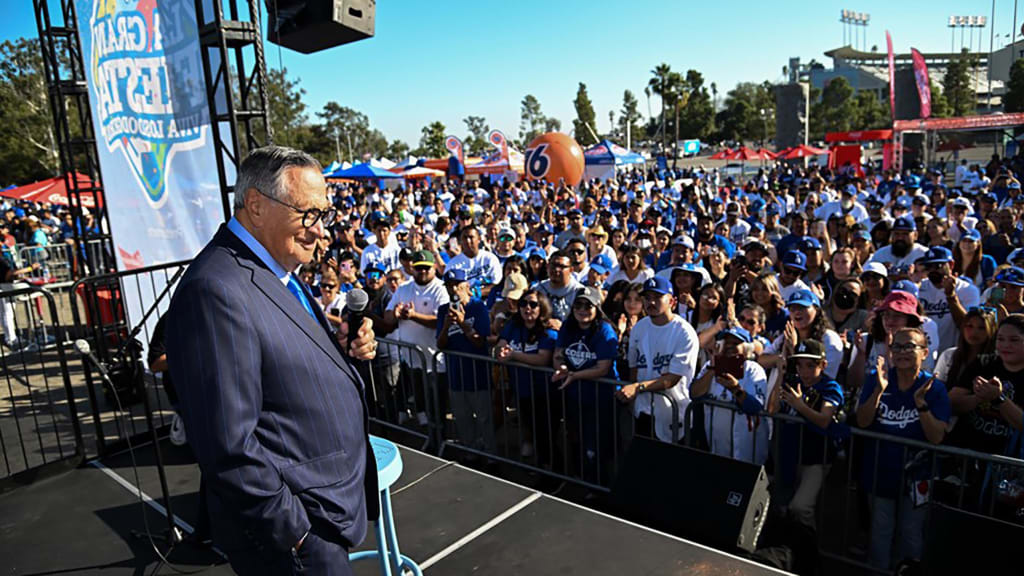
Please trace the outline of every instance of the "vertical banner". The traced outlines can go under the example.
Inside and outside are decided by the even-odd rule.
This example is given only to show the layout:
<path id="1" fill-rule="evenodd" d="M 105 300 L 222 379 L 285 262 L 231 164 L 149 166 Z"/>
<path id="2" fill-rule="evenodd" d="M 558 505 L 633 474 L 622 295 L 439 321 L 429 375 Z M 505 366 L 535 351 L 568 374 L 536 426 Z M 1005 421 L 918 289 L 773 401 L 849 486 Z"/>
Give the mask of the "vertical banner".
<path id="1" fill-rule="evenodd" d="M 912 48 L 912 54 L 914 73 L 918 92 L 920 100 L 920 118 L 925 119 L 930 117 L 931 111 L 931 98 L 929 81 L 927 68 L 923 57 L 917 49 Z"/>
<path id="2" fill-rule="evenodd" d="M 895 68 L 893 46 L 890 32 L 886 29 L 886 35 L 888 59 L 888 70 L 889 96 L 892 121 L 895 121 Z"/>
<path id="3" fill-rule="evenodd" d="M 509 156 L 507 140 L 504 134 L 500 131 L 495 129 L 490 132 L 488 136 L 488 139 L 490 143 L 500 150 L 501 154 L 501 159 L 508 163 L 509 161 Z"/>
<path id="4" fill-rule="evenodd" d="M 80 35 L 105 196 L 118 265 L 121 270 L 192 258 L 212 237 L 223 217 L 197 28 L 194 0 L 76 0 Z"/>
<path id="5" fill-rule="evenodd" d="M 456 157 L 461 165 L 465 164 L 463 145 L 460 139 L 454 136 L 447 136 L 445 142 L 446 149 Z"/>

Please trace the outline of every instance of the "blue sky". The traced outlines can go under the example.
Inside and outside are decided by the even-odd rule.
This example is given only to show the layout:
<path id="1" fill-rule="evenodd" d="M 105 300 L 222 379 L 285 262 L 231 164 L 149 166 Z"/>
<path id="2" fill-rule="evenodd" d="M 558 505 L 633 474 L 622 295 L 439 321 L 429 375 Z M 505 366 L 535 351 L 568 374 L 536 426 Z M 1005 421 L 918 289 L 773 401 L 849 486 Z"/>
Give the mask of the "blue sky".
<path id="1" fill-rule="evenodd" d="M 452 134 L 465 135 L 464 116 L 485 116 L 490 125 L 515 138 L 519 127 L 519 103 L 527 92 L 538 96 L 545 114 L 559 118 L 567 132 L 575 115 L 572 103 L 579 82 L 586 83 L 597 114 L 598 131 L 608 130 L 608 110 L 620 110 L 623 91 L 630 88 L 639 99 L 644 116 L 648 106 L 642 94 L 652 68 L 664 61 L 681 72 L 694 67 L 718 85 L 721 96 L 739 81 L 779 81 L 790 56 L 827 62 L 822 52 L 842 44 L 843 31 L 838 19 L 843 8 L 872 14 L 866 44 L 885 51 L 885 29 L 891 30 L 896 50 L 949 51 L 948 15 L 990 15 L 992 4 L 989 0 L 876 1 L 812 2 L 788 0 L 762 1 L 633 1 L 521 0 L 514 2 L 446 0 L 383 0 L 377 4 L 376 37 L 309 56 L 283 49 L 267 44 L 267 67 L 284 66 L 302 82 L 311 115 L 330 99 L 363 112 L 391 139 L 400 138 L 416 147 L 422 125 L 440 119 Z M 0 40 L 37 35 L 31 0 L 5 0 L 5 17 L 0 20 Z M 1014 0 L 996 0 L 995 32 L 1006 35 L 1012 30 Z M 988 28 L 984 29 L 983 50 L 988 50 Z M 651 107 L 656 112 L 660 103 L 652 97 Z M 1020 9 L 1018 27 L 1024 20 L 1024 6 Z"/>

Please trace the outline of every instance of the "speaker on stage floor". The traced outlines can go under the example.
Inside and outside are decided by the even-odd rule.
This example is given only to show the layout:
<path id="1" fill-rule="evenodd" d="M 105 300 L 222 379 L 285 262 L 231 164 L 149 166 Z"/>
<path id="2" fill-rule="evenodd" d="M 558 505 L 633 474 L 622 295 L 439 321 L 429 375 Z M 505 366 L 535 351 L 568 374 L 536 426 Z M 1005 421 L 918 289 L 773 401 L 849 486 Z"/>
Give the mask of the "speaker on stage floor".
<path id="1" fill-rule="evenodd" d="M 630 445 L 612 489 L 612 504 L 620 516 L 668 533 L 725 550 L 735 547 L 753 553 L 768 512 L 769 500 L 768 480 L 763 467 L 672 444 L 636 436 Z"/>
<path id="2" fill-rule="evenodd" d="M 285 47 L 306 54 L 372 37 L 375 32 L 375 0 L 265 0 L 269 19 L 267 40 Z"/>
<path id="3" fill-rule="evenodd" d="M 1024 540 L 1024 525 L 969 512 L 934 502 L 930 510 L 923 562 L 926 574 L 995 574 L 1006 573 L 1007 567 L 1020 566 L 1020 554 L 1017 548 Z"/>

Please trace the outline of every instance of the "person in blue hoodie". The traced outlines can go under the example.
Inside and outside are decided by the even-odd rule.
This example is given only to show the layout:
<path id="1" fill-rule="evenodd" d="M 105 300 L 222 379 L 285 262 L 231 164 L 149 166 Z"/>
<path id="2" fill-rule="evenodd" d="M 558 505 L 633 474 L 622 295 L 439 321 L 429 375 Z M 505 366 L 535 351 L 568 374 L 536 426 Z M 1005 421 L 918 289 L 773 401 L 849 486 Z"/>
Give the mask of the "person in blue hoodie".
<path id="1" fill-rule="evenodd" d="M 856 417 L 857 425 L 868 430 L 907 439 L 938 444 L 943 441 L 951 414 L 951 406 L 945 385 L 921 367 L 928 353 L 927 336 L 918 328 L 902 328 L 895 333 L 887 355 L 878 357 L 875 370 L 868 375 L 860 394 Z M 861 484 L 870 497 L 871 519 L 869 562 L 881 571 L 888 571 L 893 556 L 900 560 L 921 558 L 924 544 L 924 525 L 928 507 L 923 505 L 929 495 L 929 466 L 904 468 L 905 445 L 890 442 L 865 440 L 861 469 Z M 897 549 L 893 554 L 893 539 L 898 532 Z"/>

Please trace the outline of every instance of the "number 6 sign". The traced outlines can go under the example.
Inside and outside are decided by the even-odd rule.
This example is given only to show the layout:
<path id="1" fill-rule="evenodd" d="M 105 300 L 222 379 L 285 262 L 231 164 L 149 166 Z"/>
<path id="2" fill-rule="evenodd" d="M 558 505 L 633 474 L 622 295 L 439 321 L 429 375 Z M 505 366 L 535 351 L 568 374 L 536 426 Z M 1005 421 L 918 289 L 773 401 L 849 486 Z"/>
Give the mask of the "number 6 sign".
<path id="1" fill-rule="evenodd" d="M 524 169 L 528 180 L 543 180 L 553 184 L 562 179 L 569 185 L 574 186 L 578 185 L 583 177 L 584 169 L 584 158 L 583 151 L 579 144 L 571 137 L 561 133 L 554 132 L 544 134 L 534 139 L 527 148 Z"/>

